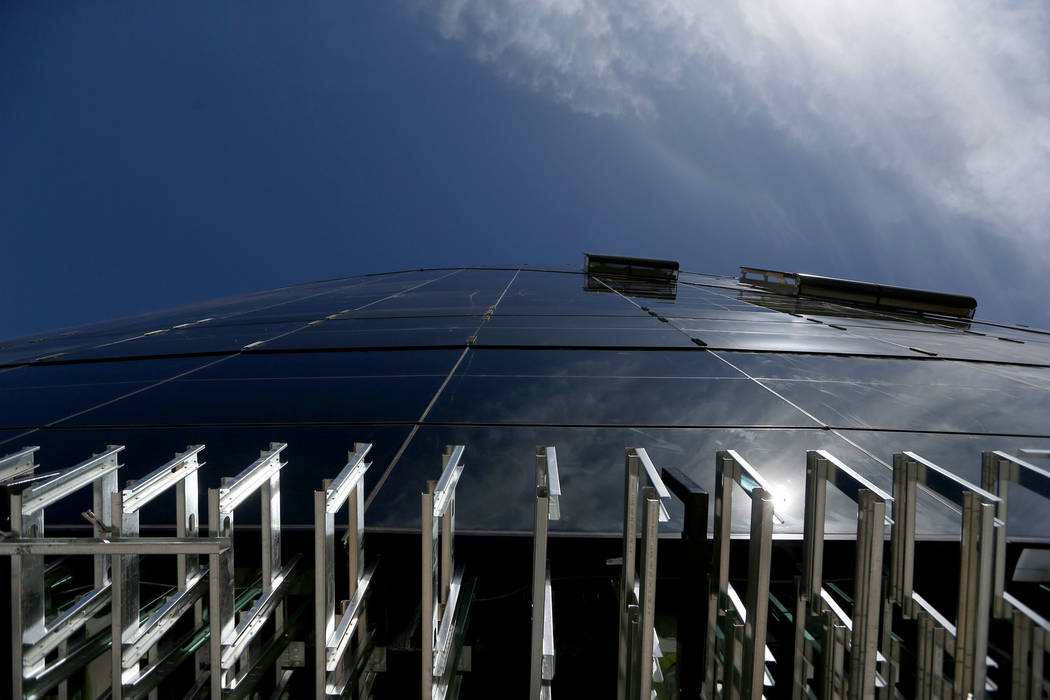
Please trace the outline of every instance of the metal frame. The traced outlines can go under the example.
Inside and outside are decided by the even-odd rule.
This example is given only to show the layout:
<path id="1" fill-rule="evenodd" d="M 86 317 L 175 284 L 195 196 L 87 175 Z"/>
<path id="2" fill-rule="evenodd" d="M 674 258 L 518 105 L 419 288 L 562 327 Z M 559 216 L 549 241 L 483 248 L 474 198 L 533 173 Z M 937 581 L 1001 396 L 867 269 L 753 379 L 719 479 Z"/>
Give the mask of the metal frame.
<path id="1" fill-rule="evenodd" d="M 627 448 L 625 458 L 623 561 L 619 602 L 618 700 L 649 700 L 655 682 L 663 682 L 658 660 L 660 655 L 659 642 L 654 630 L 658 535 L 658 523 L 669 521 L 665 503 L 672 497 L 644 448 Z M 636 571 L 639 488 L 642 484 L 643 475 L 649 485 L 641 488 L 642 513 L 641 572 Z"/>
<path id="2" fill-rule="evenodd" d="M 209 518 L 209 536 L 229 539 L 229 548 L 209 555 L 209 603 L 211 691 L 212 698 L 220 698 L 224 692 L 236 689 L 258 660 L 254 641 L 265 624 L 272 618 L 274 622 L 274 638 L 279 638 L 284 626 L 285 604 L 292 572 L 302 555 L 296 555 L 289 564 L 282 566 L 280 540 L 280 471 L 286 464 L 279 457 L 287 445 L 283 443 L 271 443 L 269 450 L 233 479 L 224 480 L 221 488 L 208 490 Z M 235 509 L 257 491 L 261 494 L 262 508 L 261 536 L 262 540 L 262 594 L 238 622 L 234 613 L 234 583 L 235 577 L 233 539 Z M 287 683 L 291 670 L 277 666 L 275 683 L 280 687 Z"/>
<path id="3" fill-rule="evenodd" d="M 772 491 L 761 475 L 734 450 L 721 450 L 716 454 L 716 468 L 713 563 L 716 573 L 717 588 L 710 593 L 708 639 L 707 647 L 710 651 L 705 678 L 705 692 L 712 697 L 717 682 L 716 621 L 721 622 L 725 641 L 725 654 L 721 676 L 724 697 L 740 697 L 746 700 L 760 700 L 766 679 L 765 662 L 773 659 L 766 646 L 774 508 Z M 734 483 L 740 486 L 751 500 L 748 582 L 746 603 L 742 602 L 729 582 L 729 566 L 732 511 L 732 495 Z M 738 655 L 741 670 L 739 680 L 735 671 Z"/>
<path id="4" fill-rule="evenodd" d="M 804 571 L 796 607 L 795 626 L 793 698 L 805 698 L 808 677 L 805 639 L 806 627 L 818 621 L 823 632 L 822 697 L 843 696 L 855 700 L 875 698 L 879 619 L 882 606 L 883 549 L 886 506 L 893 498 L 825 450 L 807 451 L 804 531 L 803 535 Z M 847 617 L 822 586 L 826 491 L 829 483 L 856 502 L 858 507 L 854 602 L 851 617 Z M 849 650 L 849 675 L 844 674 L 844 659 Z"/>
<path id="5" fill-rule="evenodd" d="M 353 452 L 348 453 L 348 462 L 334 479 L 325 479 L 324 490 L 314 492 L 314 527 L 315 559 L 314 594 L 316 651 L 315 656 L 315 694 L 317 698 L 342 696 L 352 680 L 352 672 L 362 655 L 370 651 L 365 606 L 375 568 L 374 563 L 366 569 L 364 551 L 364 475 L 372 463 L 364 460 L 373 446 L 369 443 L 355 443 Z M 349 585 L 348 600 L 342 600 L 342 615 L 336 615 L 335 570 L 335 514 L 348 503 L 349 517 L 347 537 Z M 358 697 L 367 697 L 375 676 L 374 670 L 361 675 Z M 351 643 L 356 636 L 356 647 Z"/>
<path id="6" fill-rule="evenodd" d="M 49 551 L 48 554 L 94 554 L 93 587 L 68 610 L 49 622 L 45 617 L 44 550 L 31 546 L 34 540 L 42 543 L 53 541 L 44 537 L 44 516 L 45 508 L 89 485 L 93 488 L 93 535 L 99 539 L 111 529 L 110 494 L 116 490 L 119 453 L 124 446 L 109 446 L 106 450 L 65 471 L 52 475 L 42 475 L 43 482 L 25 478 L 22 483 L 10 488 L 10 524 L 12 537 L 4 542 L 0 553 L 11 553 L 12 697 L 23 697 L 27 692 L 26 681 L 39 680 L 63 663 L 68 639 L 109 603 L 111 598 L 110 557 L 101 550 L 90 550 L 92 539 L 76 538 L 68 541 L 67 551 Z M 6 478 L 31 476 L 36 465 L 30 464 L 37 447 L 31 447 L 4 458 L 0 465 Z M 60 658 L 53 664 L 48 664 L 46 657 L 57 648 Z M 59 696 L 66 697 L 66 683 L 59 682 Z"/>
<path id="7" fill-rule="evenodd" d="M 931 647 L 934 653 L 919 656 L 916 695 L 935 694 L 943 687 L 939 666 L 926 665 L 937 663 L 937 628 L 944 629 L 946 634 L 954 637 L 954 644 L 948 648 L 956 664 L 951 694 L 958 698 L 982 695 L 986 686 L 988 634 L 993 585 L 992 581 L 993 557 L 996 542 L 995 527 L 1005 527 L 994 517 L 1003 500 L 997 496 L 959 477 L 912 452 L 902 452 L 893 456 L 893 512 L 891 572 L 888 596 L 899 606 L 904 617 L 918 617 L 920 621 L 920 647 Z M 945 617 L 913 591 L 917 485 L 922 485 L 962 508 L 961 553 L 956 624 L 952 627 Z"/>
<path id="8" fill-rule="evenodd" d="M 113 646 L 111 657 L 111 697 L 118 700 L 146 679 L 155 687 L 158 669 L 171 651 L 162 648 L 160 643 L 165 634 L 187 611 L 194 610 L 195 627 L 203 627 L 202 597 L 206 587 L 204 583 L 207 569 L 201 567 L 198 554 L 177 553 L 177 593 L 141 623 L 139 553 L 128 553 L 112 556 L 112 608 L 111 623 Z M 139 538 L 139 510 L 173 486 L 176 490 L 176 538 L 193 540 L 199 536 L 198 470 L 203 464 L 197 457 L 204 445 L 192 446 L 133 485 L 111 495 L 111 513 L 115 515 L 112 533 L 119 538 Z M 142 543 L 153 546 L 155 552 L 163 552 L 151 538 L 144 538 Z M 143 656 L 148 656 L 146 667 L 142 667 Z M 199 677 L 201 668 L 195 670 Z"/>
<path id="9" fill-rule="evenodd" d="M 1019 458 L 1000 451 L 987 451 L 982 453 L 982 487 L 987 491 L 996 495 L 1000 499 L 995 516 L 1000 521 L 1006 524 L 1008 517 L 1009 487 L 1011 483 L 1021 486 L 1050 501 L 1050 473 Z M 993 578 L 993 614 L 999 618 L 1010 616 L 1013 612 L 1003 599 L 1005 583 L 1007 527 L 1003 526 L 996 529 L 996 536 Z M 1050 455 L 1050 451 L 1040 450 L 1021 450 L 1021 454 L 1038 457 Z"/>
<path id="10" fill-rule="evenodd" d="M 549 699 L 551 695 L 551 684 L 555 671 L 555 663 L 550 566 L 547 556 L 547 540 L 549 521 L 560 519 L 560 504 L 561 488 L 555 446 L 536 446 L 534 533 L 533 538 L 531 645 L 530 662 L 530 687 L 529 696 L 532 700 Z"/>
<path id="11" fill-rule="evenodd" d="M 461 461 L 465 447 L 461 445 L 448 445 L 442 457 L 443 472 L 437 482 L 429 481 L 421 497 L 422 554 L 422 676 L 421 691 L 423 700 L 441 700 L 449 695 L 455 677 L 456 665 L 455 632 L 461 611 L 460 595 L 463 584 L 464 568 L 454 564 L 455 505 L 457 484 L 464 467 Z"/>

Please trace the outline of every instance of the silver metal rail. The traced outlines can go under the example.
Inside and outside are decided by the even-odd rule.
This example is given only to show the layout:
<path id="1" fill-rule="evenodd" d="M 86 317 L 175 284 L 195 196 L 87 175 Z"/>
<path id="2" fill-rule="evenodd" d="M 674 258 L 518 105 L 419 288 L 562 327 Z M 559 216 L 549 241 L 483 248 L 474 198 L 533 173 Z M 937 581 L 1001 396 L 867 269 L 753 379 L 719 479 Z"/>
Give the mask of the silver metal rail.
<path id="1" fill-rule="evenodd" d="M 366 568 L 364 552 L 364 476 L 371 463 L 364 460 L 373 446 L 367 443 L 355 443 L 353 452 L 349 453 L 347 463 L 334 479 L 325 480 L 323 490 L 314 492 L 314 537 L 315 571 L 314 582 L 315 638 L 317 646 L 315 657 L 315 694 L 317 698 L 342 696 L 347 690 L 353 670 L 364 655 L 370 653 L 365 606 L 375 565 Z M 344 505 L 348 503 L 349 519 L 347 536 L 349 585 L 348 600 L 342 600 L 342 614 L 336 615 L 335 568 L 335 516 Z M 366 698 L 376 673 L 375 668 L 366 670 L 359 678 L 356 697 Z"/>
<path id="2" fill-rule="evenodd" d="M 1045 499 L 1050 499 L 1050 473 L 1024 460 L 1000 451 L 987 451 L 982 454 L 982 487 L 987 491 L 994 494 L 1000 499 L 995 515 L 998 520 L 1004 523 L 1008 520 L 1009 487 L 1011 483 L 1021 486 L 1041 496 Z M 1013 611 L 1003 600 L 1005 581 L 1006 557 L 1006 526 L 996 528 L 996 535 L 993 580 L 993 614 L 999 618 L 1012 615 Z M 1021 450 L 1021 453 L 1040 458 L 1046 450 Z"/>
<path id="3" fill-rule="evenodd" d="M 618 700 L 649 700 L 654 693 L 653 684 L 663 680 L 658 661 L 659 645 L 654 629 L 658 531 L 658 522 L 670 520 L 664 503 L 672 498 L 646 451 L 641 448 L 627 448 L 625 460 L 624 522 L 622 571 L 619 604 L 618 677 Z M 641 486 L 642 511 L 641 572 L 637 571 L 637 543 L 639 492 Z"/>
<path id="4" fill-rule="evenodd" d="M 1002 501 L 999 497 L 959 477 L 912 452 L 904 452 L 893 455 L 893 525 L 891 535 L 892 550 L 889 597 L 899 606 L 904 616 L 922 618 L 919 624 L 935 630 L 938 626 L 953 632 L 954 643 L 950 651 L 955 663 L 951 692 L 955 698 L 982 697 L 986 687 L 988 634 L 992 594 L 993 556 L 996 538 L 994 528 L 1006 526 L 994 516 Z M 944 617 L 923 601 L 917 605 L 914 589 L 915 528 L 917 489 L 920 484 L 962 508 L 961 549 L 956 623 L 953 630 L 949 630 Z M 930 674 L 922 677 L 930 693 L 936 694 L 946 681 L 940 677 L 940 667 L 931 668 Z M 936 650 L 936 638 L 929 641 Z"/>
<path id="5" fill-rule="evenodd" d="M 716 456 L 713 562 L 717 587 L 710 594 L 708 638 L 707 648 L 709 652 L 705 682 L 706 693 L 712 697 L 717 683 L 721 680 L 724 697 L 740 697 L 746 700 L 759 700 L 768 680 L 764 664 L 773 657 L 766 648 L 774 509 L 772 491 L 761 475 L 734 450 L 722 450 Z M 741 604 L 729 581 L 732 498 L 734 484 L 739 485 L 751 500 L 748 584 L 745 602 Z M 724 633 L 725 646 L 723 663 L 718 663 L 716 627 L 719 623 Z M 736 671 L 737 664 L 740 668 L 739 677 Z"/>
<path id="6" fill-rule="evenodd" d="M 536 451 L 536 476 L 532 577 L 532 611 L 529 697 L 533 700 L 547 699 L 551 698 L 551 682 L 554 676 L 555 664 L 550 566 L 547 556 L 547 538 L 549 521 L 560 519 L 560 501 L 561 489 L 555 448 L 551 446 L 537 446 Z"/>
<path id="7" fill-rule="evenodd" d="M 123 553 L 112 556 L 112 615 L 111 691 L 113 700 L 120 700 L 145 677 L 155 672 L 166 652 L 159 644 L 164 636 L 189 610 L 193 610 L 195 627 L 203 627 L 203 607 L 201 602 L 207 570 L 201 568 L 198 554 L 177 553 L 177 593 L 143 622 L 140 595 L 140 553 Z M 114 516 L 113 533 L 116 537 L 140 540 L 143 545 L 153 547 L 150 553 L 169 551 L 160 549 L 153 538 L 139 538 L 139 513 L 142 508 L 173 486 L 176 490 L 176 517 L 177 539 L 195 541 L 199 534 L 198 491 L 198 469 L 204 464 L 197 459 L 204 445 L 192 446 L 133 485 L 111 494 L 111 512 Z"/>
<path id="8" fill-rule="evenodd" d="M 463 582 L 464 569 L 454 565 L 455 501 L 455 490 L 464 467 L 461 461 L 465 446 L 447 446 L 442 458 L 443 471 L 439 480 L 427 482 L 427 489 L 422 494 L 422 654 L 422 699 L 427 700 L 441 700 L 449 696 L 456 673 L 454 640 L 460 608 L 460 594 Z"/>
<path id="9" fill-rule="evenodd" d="M 209 650 L 211 696 L 218 699 L 226 691 L 234 690 L 257 663 L 255 639 L 268 621 L 273 620 L 273 637 L 277 639 L 284 627 L 286 598 L 292 572 L 301 557 L 297 554 L 288 565 L 282 565 L 280 539 L 280 469 L 286 465 L 279 457 L 287 445 L 272 442 L 269 450 L 233 479 L 224 480 L 221 488 L 208 490 L 209 516 L 208 520 L 209 536 L 229 539 L 229 548 L 209 555 Z M 234 613 L 234 561 L 233 538 L 235 509 L 256 492 L 261 493 L 262 594 L 238 622 Z M 275 684 L 284 686 L 291 671 L 278 665 L 275 669 Z"/>
<path id="10" fill-rule="evenodd" d="M 12 453 L 0 458 L 0 482 L 6 482 L 17 477 L 32 474 L 34 470 L 37 466 L 34 461 L 36 451 L 40 449 L 38 445 L 24 448 L 18 452 Z"/>
<path id="11" fill-rule="evenodd" d="M 882 579 L 884 528 L 886 521 L 886 505 L 893 501 L 890 496 L 827 451 L 807 451 L 804 533 L 804 567 L 802 584 L 796 606 L 795 627 L 793 697 L 799 700 L 807 695 L 808 679 L 812 673 L 812 663 L 806 656 L 805 634 L 808 626 L 823 633 L 823 697 L 841 694 L 833 688 L 842 688 L 841 696 L 856 700 L 874 699 L 875 695 Z M 858 503 L 854 601 L 852 616 L 848 618 L 822 586 L 826 491 L 829 483 Z M 850 663 L 848 676 L 844 673 L 843 662 L 848 649 Z"/>
<path id="12" fill-rule="evenodd" d="M 83 628 L 89 619 L 108 604 L 111 594 L 109 567 L 110 553 L 71 551 L 67 553 L 88 553 L 94 555 L 93 585 L 67 612 L 50 621 L 45 619 L 45 552 L 33 546 L 32 541 L 51 542 L 44 533 L 44 514 L 45 508 L 89 485 L 93 488 L 93 521 L 95 538 L 100 538 L 112 528 L 110 496 L 116 490 L 119 453 L 123 446 L 109 446 L 106 450 L 63 472 L 48 476 L 30 486 L 10 489 L 10 525 L 13 538 L 4 542 L 0 552 L 11 554 L 12 698 L 26 695 L 26 681 L 35 680 L 48 673 L 54 665 L 47 661 L 48 654 L 57 649 L 60 657 L 53 664 L 62 664 L 68 638 Z M 34 446 L 4 458 L 0 467 L 8 478 L 30 476 L 33 471 Z M 68 543 L 71 550 L 78 550 L 93 540 L 85 538 Z M 67 690 L 65 682 L 59 684 L 58 694 L 65 697 Z"/>

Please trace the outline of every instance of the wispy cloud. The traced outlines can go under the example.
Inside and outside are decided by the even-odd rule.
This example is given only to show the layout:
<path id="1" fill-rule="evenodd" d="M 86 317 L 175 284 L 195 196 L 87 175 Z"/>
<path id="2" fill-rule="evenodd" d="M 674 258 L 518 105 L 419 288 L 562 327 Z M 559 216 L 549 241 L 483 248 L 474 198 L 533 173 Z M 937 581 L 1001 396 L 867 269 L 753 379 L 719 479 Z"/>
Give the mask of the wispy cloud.
<path id="1" fill-rule="evenodd" d="M 728 118 L 772 124 L 776 133 L 803 150 L 862 160 L 866 168 L 891 175 L 923 202 L 949 215 L 970 218 L 1008 239 L 1049 249 L 1050 230 L 1050 5 L 1036 1 L 1016 3 L 934 0 L 873 3 L 824 0 L 783 0 L 779 2 L 699 3 L 688 0 L 446 0 L 424 7 L 444 37 L 462 42 L 473 55 L 506 79 L 548 95 L 581 112 L 657 122 L 697 98 Z"/>

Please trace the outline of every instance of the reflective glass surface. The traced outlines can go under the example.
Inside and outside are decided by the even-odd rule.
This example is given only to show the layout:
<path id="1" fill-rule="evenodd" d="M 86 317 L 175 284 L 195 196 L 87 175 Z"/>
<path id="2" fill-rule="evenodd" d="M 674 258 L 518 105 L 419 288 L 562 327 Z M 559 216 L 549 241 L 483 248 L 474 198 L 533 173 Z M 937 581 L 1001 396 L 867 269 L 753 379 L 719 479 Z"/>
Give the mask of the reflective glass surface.
<path id="1" fill-rule="evenodd" d="M 140 390 L 155 383 L 203 365 L 210 358 L 174 359 L 174 360 L 21 367 L 0 374 L 0 390 L 3 394 L 3 401 L 0 405 L 0 427 L 32 427 L 46 425 Z"/>
<path id="2" fill-rule="evenodd" d="M 364 350 L 347 352 L 269 353 L 245 353 L 224 361 L 210 364 L 192 375 L 193 380 L 232 379 L 387 377 L 408 376 L 430 376 L 445 377 L 452 368 L 462 351 L 458 350 L 428 350 L 370 351 Z"/>
<path id="3" fill-rule="evenodd" d="M 803 326 L 780 324 L 792 331 L 787 333 L 764 332 L 735 332 L 704 330 L 686 330 L 689 335 L 701 340 L 711 349 L 825 353 L 916 356 L 920 354 L 907 348 L 860 336 L 855 336 L 842 331 L 812 324 Z"/>
<path id="4" fill-rule="evenodd" d="M 957 323 L 769 294 L 740 286 L 734 279 L 682 273 L 673 301 L 585 290 L 585 274 L 453 268 L 331 280 L 82 327 L 71 335 L 55 333 L 9 341 L 0 350 L 0 362 L 26 362 L 54 350 L 68 353 L 57 361 L 0 369 L 0 429 L 0 455 L 39 443 L 42 469 L 69 467 L 108 444 L 127 444 L 121 480 L 143 475 L 191 443 L 207 443 L 205 484 L 241 471 L 273 440 L 290 443 L 283 498 L 286 523 L 310 524 L 312 491 L 341 468 L 354 441 L 375 441 L 374 464 L 366 483 L 374 495 L 366 521 L 378 529 L 418 528 L 420 491 L 440 473 L 443 445 L 462 442 L 467 448 L 456 521 L 461 530 L 531 531 L 535 445 L 556 445 L 562 474 L 564 520 L 553 526 L 562 532 L 615 533 L 621 527 L 624 447 L 646 447 L 658 466 L 681 466 L 707 489 L 713 488 L 715 451 L 735 448 L 765 475 L 776 493 L 780 535 L 801 532 L 806 449 L 828 449 L 881 487 L 890 489 L 892 453 L 911 449 L 971 480 L 979 479 L 980 450 L 1050 446 L 1050 365 L 1050 336 L 984 323 Z M 1011 493 L 1010 535 L 1050 539 L 1050 510 L 1045 502 L 1017 487 Z M 958 514 L 935 498 L 920 497 L 919 536 L 958 537 Z M 833 489 L 828 496 L 828 533 L 854 534 L 856 506 Z M 747 499 L 738 489 L 733 511 L 736 532 L 746 532 Z M 419 428 L 399 460 L 382 479 L 414 425 Z M 77 523 L 91 496 L 64 515 Z M 690 336 L 726 350 L 709 351 L 692 344 Z M 681 512 L 672 504 L 673 521 L 665 530 L 679 529 Z M 932 357 L 908 349 L 912 345 L 938 354 Z M 818 324 L 791 314 L 818 315 Z"/>
<path id="5" fill-rule="evenodd" d="M 507 270 L 456 270 L 444 272 L 442 276 L 427 284 L 406 290 L 354 311 L 350 316 L 354 318 L 369 317 L 410 316 L 483 315 L 495 304 L 514 276 L 514 272 Z"/>
<path id="6" fill-rule="evenodd" d="M 429 317 L 371 318 L 342 318 L 324 321 L 306 327 L 267 343 L 267 349 L 310 349 L 367 348 L 454 345 L 465 345 L 468 339 L 473 337 L 482 323 L 482 316 L 434 316 Z"/>
<path id="7" fill-rule="evenodd" d="M 323 358 L 328 363 L 314 362 L 319 358 L 309 355 L 298 357 L 299 369 L 270 370 L 264 369 L 284 366 L 283 355 L 271 355 L 254 363 L 243 357 L 212 365 L 207 374 L 185 376 L 80 415 L 64 423 L 68 425 L 179 425 L 368 422 L 414 421 L 420 416 L 446 375 L 441 373 L 428 373 L 414 367 L 410 353 L 398 353 L 404 367 L 389 374 L 366 375 L 355 361 L 355 353 L 339 353 L 340 357 Z M 236 376 L 240 368 L 247 366 L 250 375 L 253 363 L 255 371 L 269 372 L 271 376 Z M 436 358 L 428 358 L 423 366 L 431 369 Z M 282 371 L 291 371 L 288 375 L 280 376 Z M 303 364 L 314 365 L 304 370 Z"/>
<path id="8" fill-rule="evenodd" d="M 971 326 L 971 330 L 993 337 L 1004 337 L 1034 343 L 1050 344 L 1050 331 L 1024 327 L 1016 327 L 975 321 Z"/>
<path id="9" fill-rule="evenodd" d="M 894 452 L 911 451 L 956 474 L 976 485 L 981 486 L 981 452 L 999 450 L 1015 456 L 1020 448 L 1050 449 L 1050 440 L 1001 436 L 984 436 L 906 433 L 888 434 L 863 431 L 849 431 L 844 433 L 844 437 L 872 453 L 881 460 L 891 463 Z M 1008 492 L 1008 535 L 1041 538 L 1047 538 L 1047 521 L 1050 514 L 1050 502 L 1023 487 L 1011 483 Z M 934 507 L 949 518 L 950 534 L 958 536 L 961 521 L 956 509 L 937 503 Z M 1030 459 L 1031 463 L 1043 469 L 1050 467 L 1048 460 Z"/>
<path id="10" fill-rule="evenodd" d="M 918 361 L 864 358 L 842 358 L 811 356 L 755 355 L 723 353 L 723 357 L 793 403 L 828 425 L 860 428 L 1043 435 L 1050 434 L 1044 417 L 1050 408 L 1050 393 L 992 373 L 972 364 L 936 360 Z M 1024 410 L 1001 411 L 998 406 L 1025 406 Z"/>
<path id="11" fill-rule="evenodd" d="M 612 353 L 601 351 L 575 351 L 552 356 L 538 350 L 526 351 L 541 364 L 528 363 L 531 358 L 495 350 L 476 350 L 479 363 L 465 362 L 453 377 L 427 417 L 429 421 L 482 423 L 562 425 L 791 426 L 812 426 L 814 421 L 750 379 L 730 376 L 707 355 L 703 361 L 717 376 L 641 376 L 625 372 L 638 372 L 655 358 L 645 357 L 651 353 Z M 500 364 L 508 370 L 503 374 L 489 374 L 483 369 L 486 363 Z M 664 360 L 672 364 L 675 358 L 668 356 Z"/>
<path id="12" fill-rule="evenodd" d="M 319 319 L 340 312 L 350 312 L 376 304 L 397 294 L 424 287 L 456 272 L 429 270 L 360 278 L 326 286 L 300 298 L 276 305 L 268 306 L 237 315 L 232 319 L 238 322 L 283 321 L 307 321 Z"/>
<path id="13" fill-rule="evenodd" d="M 909 346 L 914 346 L 947 358 L 1043 364 L 1050 364 L 1050 345 L 1043 343 L 1034 343 L 1006 340 L 998 337 L 959 333 L 918 333 L 910 331 L 893 331 L 877 329 L 871 329 L 870 337 Z"/>
<path id="14" fill-rule="evenodd" d="M 131 336 L 127 333 L 91 334 L 71 333 L 73 334 L 57 334 L 53 336 L 36 337 L 27 341 L 8 341 L 0 346 L 0 365 L 14 365 L 31 362 L 43 358 L 63 356 L 76 349 L 117 341 Z"/>
<path id="15" fill-rule="evenodd" d="M 153 356 L 175 354 L 236 352 L 253 343 L 262 343 L 305 326 L 302 322 L 279 323 L 242 324 L 223 326 L 209 323 L 147 335 L 134 336 L 126 340 L 73 350 L 62 357 L 62 361 L 73 360 Z"/>
<path id="16" fill-rule="evenodd" d="M 572 377 L 669 378 L 726 377 L 739 378 L 743 375 L 714 354 L 696 347 L 686 350 L 658 350 L 648 351 L 632 350 L 482 349 L 470 350 L 458 369 L 457 375 L 520 377 Z"/>
<path id="17" fill-rule="evenodd" d="M 658 326 L 646 329 L 615 327 L 615 323 L 609 323 L 604 327 L 597 326 L 574 328 L 553 326 L 545 328 L 537 327 L 511 327 L 488 324 L 482 327 L 476 342 L 478 346 L 514 345 L 568 347 L 696 347 L 691 339 L 676 329 L 653 319 Z"/>
<path id="18" fill-rule="evenodd" d="M 553 531 L 622 534 L 625 447 L 644 447 L 657 467 L 679 467 L 709 492 L 714 489 L 716 451 L 733 448 L 765 477 L 774 493 L 777 517 L 773 531 L 779 534 L 800 534 L 803 525 L 806 450 L 826 449 L 877 484 L 891 487 L 890 469 L 830 432 L 817 430 L 640 429 L 425 426 L 419 430 L 367 511 L 368 526 L 379 528 L 419 528 L 420 494 L 427 479 L 436 479 L 441 471 L 440 455 L 445 444 L 464 444 L 464 471 L 457 488 L 456 525 L 458 530 L 487 530 L 532 531 L 536 445 L 555 445 L 562 489 L 560 520 L 550 523 Z M 826 531 L 830 534 L 856 535 L 856 503 L 834 488 L 828 488 Z M 923 534 L 955 534 L 952 518 L 921 508 L 918 527 Z M 750 501 L 742 490 L 736 487 L 733 499 L 733 531 L 747 533 Z M 671 521 L 660 526 L 664 532 L 681 531 L 683 511 L 675 499 L 670 502 Z"/>
<path id="19" fill-rule="evenodd" d="M 127 384 L 167 379 L 213 362 L 217 358 L 166 358 L 162 360 L 149 359 L 115 362 L 93 362 L 23 366 L 0 372 L 0 389 L 42 387 L 70 387 L 72 391 L 79 387 L 103 384 Z"/>
<path id="20" fill-rule="evenodd" d="M 496 314 L 541 314 L 546 315 L 591 314 L 640 315 L 645 313 L 625 298 L 613 292 L 585 291 L 586 276 L 582 274 L 565 274 L 522 271 L 510 286 L 496 310 Z"/>
<path id="21" fill-rule="evenodd" d="M 497 314 L 486 321 L 486 329 L 595 329 L 660 330 L 668 328 L 666 324 L 647 314 L 636 316 L 612 315 L 519 315 Z"/>

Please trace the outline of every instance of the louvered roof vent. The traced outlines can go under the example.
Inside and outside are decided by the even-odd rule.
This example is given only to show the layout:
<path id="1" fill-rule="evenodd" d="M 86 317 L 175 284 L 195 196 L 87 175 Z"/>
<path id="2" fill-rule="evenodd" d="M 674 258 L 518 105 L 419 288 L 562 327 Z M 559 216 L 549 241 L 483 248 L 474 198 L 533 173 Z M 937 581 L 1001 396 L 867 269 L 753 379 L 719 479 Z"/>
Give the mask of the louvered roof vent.
<path id="1" fill-rule="evenodd" d="M 800 273 L 790 273 L 759 268 L 741 267 L 741 282 L 749 285 L 766 289 L 780 294 L 912 311 L 934 313 L 972 319 L 978 302 L 969 296 L 857 281 Z"/>

